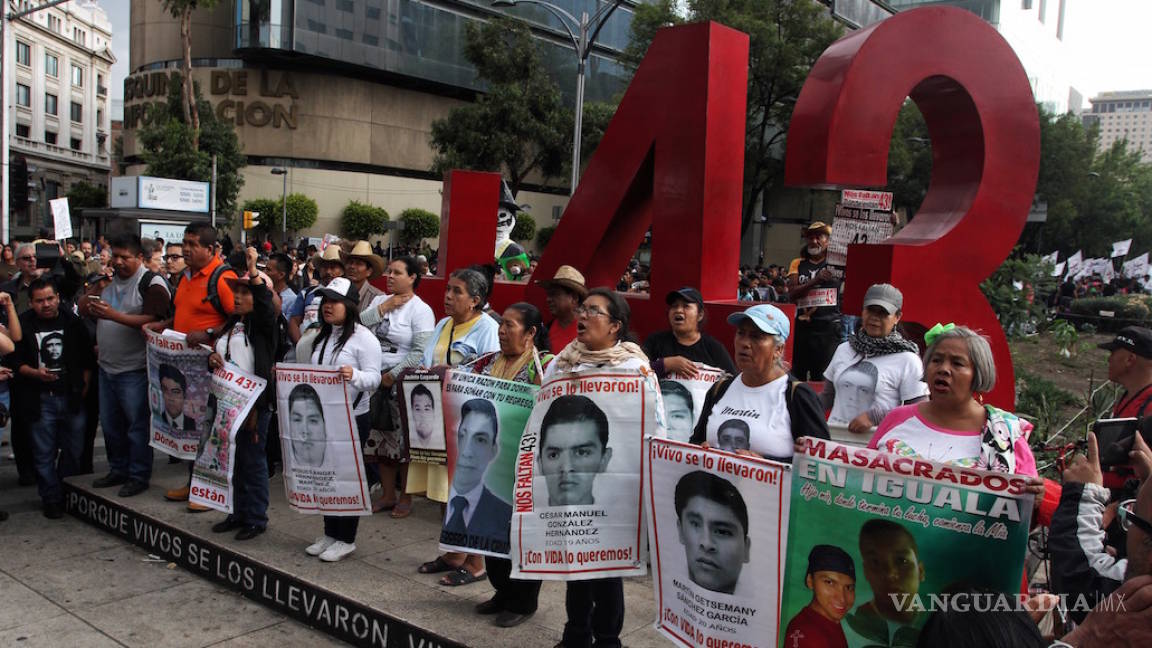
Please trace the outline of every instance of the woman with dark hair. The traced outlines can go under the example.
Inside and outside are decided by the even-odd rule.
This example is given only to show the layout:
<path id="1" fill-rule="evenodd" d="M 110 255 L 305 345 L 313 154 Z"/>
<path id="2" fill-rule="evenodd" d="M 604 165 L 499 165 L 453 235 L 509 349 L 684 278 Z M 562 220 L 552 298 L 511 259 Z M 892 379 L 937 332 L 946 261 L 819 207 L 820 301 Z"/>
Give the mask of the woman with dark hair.
<path id="1" fill-rule="evenodd" d="M 352 409 L 361 443 L 367 440 L 371 425 L 369 403 L 371 394 L 379 385 L 381 379 L 379 342 L 373 334 L 359 322 L 358 304 L 360 291 L 345 277 L 336 277 L 318 291 L 322 298 L 320 309 L 322 325 L 313 343 L 311 359 L 313 365 L 338 366 L 340 375 L 351 387 Z M 355 516 L 324 516 L 324 535 L 306 549 L 306 553 L 326 562 L 337 562 L 356 550 L 355 541 L 359 518 Z M 374 466 L 369 464 L 365 465 L 369 487 L 379 479 Z"/>
<path id="2" fill-rule="evenodd" d="M 375 297 L 361 313 L 361 322 L 375 333 L 380 345 L 382 374 L 380 392 L 371 399 L 373 428 L 381 437 L 376 456 L 381 475 L 382 498 L 372 507 L 375 512 L 391 510 L 394 518 L 407 517 L 411 511 L 411 495 L 397 492 L 397 472 L 402 486 L 406 483 L 408 468 L 395 386 L 396 380 L 404 369 L 419 366 L 435 323 L 432 308 L 414 293 L 421 280 L 419 265 L 415 258 L 408 256 L 395 259 L 386 268 L 387 294 Z"/>
<path id="3" fill-rule="evenodd" d="M 703 298 L 699 291 L 691 287 L 684 287 L 666 294 L 667 315 L 670 329 L 653 333 L 644 341 L 644 351 L 651 361 L 653 369 L 660 379 L 668 377 L 695 378 L 699 374 L 697 363 L 721 369 L 730 374 L 736 373 L 731 357 L 720 342 L 701 330 L 705 317 Z"/>

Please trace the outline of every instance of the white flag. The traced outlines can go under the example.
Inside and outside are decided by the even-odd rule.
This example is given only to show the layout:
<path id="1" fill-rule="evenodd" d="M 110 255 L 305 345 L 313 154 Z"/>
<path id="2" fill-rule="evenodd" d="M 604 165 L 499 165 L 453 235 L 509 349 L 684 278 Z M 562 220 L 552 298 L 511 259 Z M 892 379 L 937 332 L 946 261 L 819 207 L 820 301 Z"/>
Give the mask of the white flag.
<path id="1" fill-rule="evenodd" d="M 1133 239 L 1126 239 L 1128 240 L 1119 241 L 1112 243 L 1112 251 L 1111 258 L 1127 256 Z"/>
<path id="2" fill-rule="evenodd" d="M 1079 250 L 1067 259 L 1067 269 L 1070 274 L 1074 274 L 1078 272 L 1083 262 L 1082 252 Z"/>
<path id="3" fill-rule="evenodd" d="M 1042 257 L 1042 261 L 1043 260 L 1054 265 L 1058 264 L 1058 258 L 1059 252 L 1055 251 L 1050 254 Z"/>
<path id="4" fill-rule="evenodd" d="M 1149 273 L 1149 254 L 1146 252 L 1141 255 L 1124 263 L 1122 271 L 1124 277 L 1141 279 Z"/>
<path id="5" fill-rule="evenodd" d="M 1063 275 L 1066 266 L 1066 262 L 1060 262 L 1055 265 L 1052 271 L 1051 276 L 1055 277 L 1059 277 Z"/>
<path id="6" fill-rule="evenodd" d="M 64 240 L 72 237 L 72 227 L 68 200 L 66 197 L 51 200 L 49 201 L 52 213 L 56 240 Z"/>

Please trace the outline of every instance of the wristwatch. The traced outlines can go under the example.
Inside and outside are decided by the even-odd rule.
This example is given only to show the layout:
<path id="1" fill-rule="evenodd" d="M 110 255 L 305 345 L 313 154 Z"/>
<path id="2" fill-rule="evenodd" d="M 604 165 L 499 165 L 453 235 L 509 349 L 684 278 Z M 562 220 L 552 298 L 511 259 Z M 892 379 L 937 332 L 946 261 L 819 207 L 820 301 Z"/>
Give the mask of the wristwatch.
<path id="1" fill-rule="evenodd" d="M 210 327 L 206 329 L 206 333 L 211 339 L 215 340 L 217 336 L 216 333 L 215 329 Z"/>

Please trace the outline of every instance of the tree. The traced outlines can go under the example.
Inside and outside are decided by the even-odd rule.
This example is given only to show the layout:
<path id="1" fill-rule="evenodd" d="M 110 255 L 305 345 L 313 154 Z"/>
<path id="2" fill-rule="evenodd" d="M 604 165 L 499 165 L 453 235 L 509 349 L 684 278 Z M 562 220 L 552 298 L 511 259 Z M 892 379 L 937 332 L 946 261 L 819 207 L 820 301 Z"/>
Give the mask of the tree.
<path id="1" fill-rule="evenodd" d="M 909 100 L 902 106 L 893 130 L 888 159 L 888 184 L 887 189 L 893 193 L 893 208 L 903 208 L 910 217 L 918 211 L 926 194 L 931 175 L 932 163 L 932 155 L 927 126 L 916 104 Z"/>
<path id="2" fill-rule="evenodd" d="M 793 108 L 810 70 L 823 51 L 842 34 L 842 28 L 828 16 L 827 9 L 817 2 L 796 2 L 792 0 L 686 0 L 687 16 L 679 15 L 675 0 L 662 0 L 655 4 L 639 4 L 635 8 L 628 54 L 635 62 L 642 58 L 658 28 L 685 22 L 715 21 L 750 34 L 750 49 L 742 213 L 742 229 L 747 229 L 762 198 L 781 183 L 785 140 Z"/>
<path id="3" fill-rule="evenodd" d="M 101 208 L 108 206 L 108 196 L 106 187 L 91 184 L 87 182 L 82 181 L 72 184 L 68 191 L 67 194 L 70 209 Z"/>
<path id="4" fill-rule="evenodd" d="M 424 238 L 433 238 L 439 236 L 440 217 L 433 213 L 419 208 L 409 208 L 400 213 L 399 219 L 403 222 L 403 228 L 401 232 L 401 240 L 407 245 L 419 244 Z"/>
<path id="5" fill-rule="evenodd" d="M 546 226 L 537 230 L 536 239 L 535 238 L 538 251 L 542 253 L 549 243 L 556 230 L 556 226 Z"/>
<path id="6" fill-rule="evenodd" d="M 231 121 L 217 119 L 209 103 L 201 98 L 197 88 L 196 94 L 202 116 L 200 124 L 199 149 L 194 146 L 193 128 L 185 121 L 181 105 L 182 85 L 176 74 L 172 76 L 166 103 L 161 108 L 157 107 L 153 121 L 138 131 L 141 159 L 147 166 L 147 174 L 153 176 L 206 182 L 211 180 L 212 156 L 217 155 L 216 208 L 225 221 L 232 216 L 236 208 L 236 202 L 243 179 L 238 170 L 247 164 Z"/>
<path id="7" fill-rule="evenodd" d="M 190 143 L 194 152 L 199 150 L 200 129 L 199 98 L 196 92 L 191 75 L 191 15 L 195 9 L 212 9 L 220 0 L 161 0 L 166 10 L 175 18 L 179 18 L 183 54 L 182 63 L 181 108 L 185 124 L 189 124 L 191 131 Z"/>
<path id="8" fill-rule="evenodd" d="M 521 212 L 516 215 L 516 223 L 510 235 L 511 240 L 522 242 L 532 240 L 536 234 L 537 229 L 535 220 L 531 215 Z"/>
<path id="9" fill-rule="evenodd" d="M 498 172 L 505 175 L 513 195 L 518 193 L 527 176 L 537 172 L 547 180 L 562 175 L 569 163 L 572 113 L 563 106 L 561 93 L 543 65 L 539 44 L 524 23 L 499 17 L 486 23 L 468 21 L 464 51 L 467 60 L 475 66 L 479 77 L 487 83 L 489 89 L 473 103 L 455 109 L 445 118 L 432 122 L 431 143 L 436 152 L 432 171 L 443 173 L 454 168 Z"/>
<path id="10" fill-rule="evenodd" d="M 292 232 L 308 229 L 315 224 L 318 216 L 318 206 L 315 200 L 301 193 L 292 193 L 287 195 L 287 207 L 286 211 L 287 223 L 287 229 Z M 276 225 L 280 226 L 280 217 L 275 220 Z M 280 229 L 276 227 L 271 229 Z"/>
<path id="11" fill-rule="evenodd" d="M 340 229 L 341 235 L 345 238 L 355 240 L 366 240 L 375 235 L 381 235 L 385 233 L 389 217 L 387 211 L 383 208 L 351 200 L 342 212 Z"/>
<path id="12" fill-rule="evenodd" d="M 256 212 L 258 215 L 257 219 L 260 224 L 256 229 L 262 231 L 269 231 L 269 223 L 274 222 L 279 223 L 281 217 L 280 200 L 268 198 L 256 198 L 245 201 L 241 207 L 241 211 L 247 211 Z"/>

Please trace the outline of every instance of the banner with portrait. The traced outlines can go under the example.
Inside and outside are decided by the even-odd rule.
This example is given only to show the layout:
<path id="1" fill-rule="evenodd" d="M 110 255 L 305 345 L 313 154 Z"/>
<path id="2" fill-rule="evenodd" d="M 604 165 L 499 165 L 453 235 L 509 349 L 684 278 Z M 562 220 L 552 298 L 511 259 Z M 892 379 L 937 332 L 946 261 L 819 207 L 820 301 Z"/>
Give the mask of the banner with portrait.
<path id="1" fill-rule="evenodd" d="M 914 645 L 937 595 L 973 588 L 1013 595 L 1019 592 L 1034 497 L 1024 491 L 1027 477 L 1012 474 L 981 471 L 807 438 L 804 451 L 794 458 L 781 625 L 781 646 L 790 646 L 807 634 L 842 632 L 849 646 Z"/>
<path id="2" fill-rule="evenodd" d="M 512 528 L 513 577 L 526 579 L 577 580 L 645 574 L 647 544 L 641 496 L 641 474 L 645 461 L 643 446 L 644 435 L 667 436 L 657 385 L 649 370 L 600 369 L 559 375 L 541 387 L 520 444 L 515 477 Z"/>
<path id="3" fill-rule="evenodd" d="M 659 382 L 666 414 L 668 438 L 678 441 L 687 442 L 691 437 L 694 428 L 700 417 L 707 392 L 727 375 L 724 370 L 701 363 L 695 363 L 698 373 L 695 378 L 685 378 L 677 376 L 670 376 Z"/>
<path id="4" fill-rule="evenodd" d="M 407 370 L 400 374 L 398 399 L 402 427 L 406 437 L 410 462 L 438 465 L 447 465 L 450 448 L 445 430 L 443 398 L 443 371 Z"/>
<path id="5" fill-rule="evenodd" d="M 539 386 L 470 373 L 464 370 L 449 370 L 446 375 L 443 400 L 448 436 L 455 438 L 455 454 L 450 458 L 451 488 L 439 541 L 441 549 L 502 557 L 509 556 L 514 477 L 522 434 L 531 414 Z"/>
<path id="6" fill-rule="evenodd" d="M 210 423 L 202 433 L 193 467 L 189 501 L 228 513 L 234 513 L 233 476 L 235 465 L 235 443 L 238 434 L 254 434 L 255 428 L 246 428 L 244 424 L 257 400 L 266 387 L 266 380 L 244 371 L 232 363 L 226 365 L 212 372 L 210 393 L 207 399 L 204 420 Z"/>
<path id="7" fill-rule="evenodd" d="M 212 422 L 203 420 L 211 385 L 211 375 L 206 361 L 211 351 L 197 345 L 189 345 L 183 333 L 167 330 L 160 334 L 146 330 L 147 345 L 146 351 L 149 386 L 148 396 L 151 415 L 150 446 L 164 453 L 182 459 L 194 459 L 197 455 L 201 435 L 209 429 Z"/>
<path id="8" fill-rule="evenodd" d="M 675 643 L 694 646 L 776 646 L 778 625 L 790 491 L 790 466 L 768 460 L 741 456 L 659 438 L 648 440 L 645 493 L 657 613 L 656 628 Z"/>
<path id="9" fill-rule="evenodd" d="M 337 367 L 282 363 L 276 365 L 276 388 L 286 496 L 290 506 L 299 512 L 337 516 L 344 515 L 367 515 L 372 512 L 361 444 L 352 411 L 353 406 L 346 383 Z"/>

